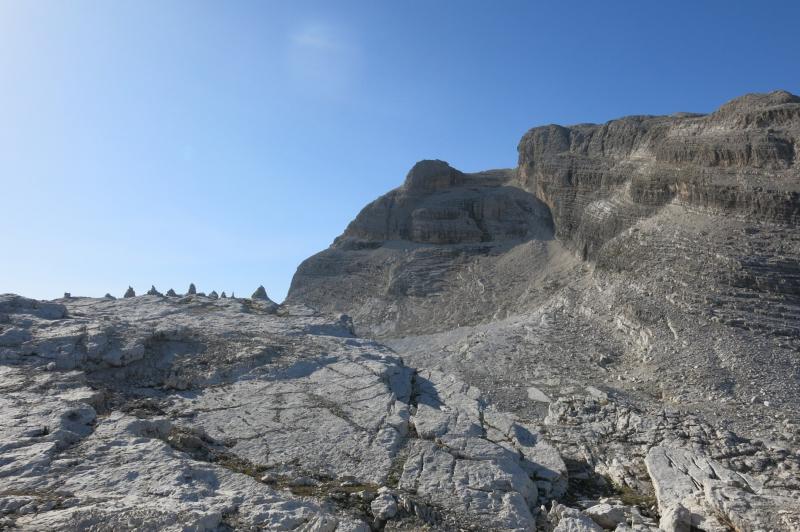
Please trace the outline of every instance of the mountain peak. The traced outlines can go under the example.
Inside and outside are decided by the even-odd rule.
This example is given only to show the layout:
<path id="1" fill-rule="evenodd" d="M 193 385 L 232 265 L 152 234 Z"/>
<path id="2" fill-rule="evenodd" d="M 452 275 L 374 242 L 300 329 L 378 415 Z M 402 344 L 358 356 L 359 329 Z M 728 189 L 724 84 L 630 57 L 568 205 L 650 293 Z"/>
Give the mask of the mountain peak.
<path id="1" fill-rule="evenodd" d="M 431 160 L 422 160 L 416 163 L 410 170 L 407 175 L 403 186 L 406 191 L 414 193 L 430 193 L 463 183 L 464 179 L 464 174 L 451 166 L 447 162 L 436 159 Z"/>

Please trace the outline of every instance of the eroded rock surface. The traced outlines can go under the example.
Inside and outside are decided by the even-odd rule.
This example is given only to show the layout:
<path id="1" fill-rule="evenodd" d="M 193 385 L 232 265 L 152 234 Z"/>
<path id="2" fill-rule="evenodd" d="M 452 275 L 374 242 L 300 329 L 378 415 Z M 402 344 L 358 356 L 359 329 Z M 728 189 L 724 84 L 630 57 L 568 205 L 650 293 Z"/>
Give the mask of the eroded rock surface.
<path id="1" fill-rule="evenodd" d="M 62 304 L 39 302 L 11 295 L 0 296 L 3 338 L 1 374 L 0 506 L 4 526 L 31 530 L 136 529 L 140 530 L 231 529 L 305 530 L 382 530 L 390 521 L 408 527 L 533 529 L 538 506 L 566 489 L 566 468 L 557 451 L 525 423 L 488 405 L 479 390 L 443 373 L 418 373 L 381 344 L 353 337 L 347 327 L 303 307 L 279 307 L 270 301 L 185 297 L 143 296 L 117 300 L 73 298 Z"/>
<path id="2" fill-rule="evenodd" d="M 440 161 L 424 161 L 412 168 L 403 185 L 367 206 L 330 248 L 304 261 L 294 278 L 288 300 L 351 316 L 356 333 L 379 338 L 413 367 L 454 375 L 462 382 L 479 387 L 493 406 L 518 417 L 555 445 L 565 460 L 571 482 L 561 500 L 582 515 L 559 511 L 539 514 L 539 528 L 580 529 L 598 504 L 610 506 L 621 530 L 691 526 L 793 530 L 800 509 L 800 359 L 800 240 L 798 230 L 800 207 L 800 98 L 784 91 L 739 97 L 707 115 L 633 116 L 598 124 L 532 128 L 519 143 L 516 169 L 466 174 Z M 654 448 L 713 462 L 732 475 L 747 475 L 759 488 L 738 488 L 694 477 L 687 502 L 664 503 L 658 477 L 645 463 Z"/>
<path id="3" fill-rule="evenodd" d="M 747 215 L 766 221 L 796 225 L 800 219 L 800 202 L 796 154 L 800 130 L 800 97 L 784 91 L 766 94 L 753 94 L 731 101 L 709 115 L 635 116 L 614 120 L 602 125 L 548 126 L 534 128 L 523 137 L 519 146 L 519 182 L 551 207 L 559 236 L 571 247 L 588 257 L 594 256 L 610 238 L 671 202 L 738 215 Z"/>

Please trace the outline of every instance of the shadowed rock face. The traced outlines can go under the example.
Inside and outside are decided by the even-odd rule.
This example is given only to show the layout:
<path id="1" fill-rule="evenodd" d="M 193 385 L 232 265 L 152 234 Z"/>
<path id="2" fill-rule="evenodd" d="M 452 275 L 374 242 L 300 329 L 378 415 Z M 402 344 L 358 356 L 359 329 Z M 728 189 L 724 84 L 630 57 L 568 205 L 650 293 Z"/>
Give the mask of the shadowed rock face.
<path id="1" fill-rule="evenodd" d="M 800 98 L 782 90 L 771 93 L 748 95 L 731 101 L 710 115 L 634 116 L 611 121 L 603 125 L 549 126 L 534 128 L 524 135 L 519 145 L 519 183 L 550 206 L 559 238 L 586 258 L 594 257 L 607 240 L 668 203 L 675 202 L 688 206 L 715 209 L 731 215 L 749 216 L 760 220 L 796 225 L 800 220 L 800 177 L 796 157 L 800 135 Z"/>
<path id="2" fill-rule="evenodd" d="M 482 242 L 498 242 L 515 239 L 534 238 L 544 239 L 553 237 L 548 208 L 534 197 L 518 188 L 505 185 L 514 176 L 512 171 L 501 170 L 474 174 L 465 174 L 451 167 L 446 162 L 425 160 L 417 163 L 409 172 L 403 185 L 365 207 L 337 240 L 333 247 L 352 247 L 362 240 L 368 243 L 401 240 L 422 244 L 458 244 Z"/>
<path id="3" fill-rule="evenodd" d="M 446 162 L 439 160 L 424 160 L 415 164 L 413 168 L 408 173 L 402 189 L 409 194 L 427 194 L 463 184 L 468 180 L 467 176 L 461 172 L 449 166 Z"/>

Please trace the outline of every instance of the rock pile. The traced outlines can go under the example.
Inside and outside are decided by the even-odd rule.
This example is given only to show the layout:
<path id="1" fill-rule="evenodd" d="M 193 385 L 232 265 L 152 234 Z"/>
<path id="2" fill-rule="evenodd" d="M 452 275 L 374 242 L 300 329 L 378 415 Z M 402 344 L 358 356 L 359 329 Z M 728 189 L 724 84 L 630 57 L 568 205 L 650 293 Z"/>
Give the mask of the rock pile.
<path id="1" fill-rule="evenodd" d="M 163 296 L 162 295 L 164 294 L 162 294 L 156 289 L 154 285 L 153 285 L 149 291 L 148 289 L 147 295 Z"/>
<path id="2" fill-rule="evenodd" d="M 253 294 L 252 293 L 251 299 L 258 300 L 269 300 L 265 289 L 262 284 L 261 287 L 260 285 L 256 290 Z"/>

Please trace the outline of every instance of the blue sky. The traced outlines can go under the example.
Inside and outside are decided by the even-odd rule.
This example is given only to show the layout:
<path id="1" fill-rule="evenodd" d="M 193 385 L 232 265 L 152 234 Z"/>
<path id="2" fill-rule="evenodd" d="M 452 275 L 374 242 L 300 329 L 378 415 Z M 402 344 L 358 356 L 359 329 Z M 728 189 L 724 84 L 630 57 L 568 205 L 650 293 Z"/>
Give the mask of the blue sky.
<path id="1" fill-rule="evenodd" d="M 142 293 L 151 285 L 183 291 L 192 280 L 201 289 L 248 294 L 261 283 L 275 300 L 283 299 L 298 262 L 329 245 L 364 204 L 401 183 L 409 167 L 420 158 L 441 158 L 466 171 L 515 165 L 518 138 L 530 127 L 548 123 L 602 122 L 622 115 L 710 111 L 735 95 L 779 89 L 800 93 L 800 1 L 702 2 L 366 1 L 271 1 L 85 0 L 0 0 L 0 190 L 3 216 L 0 237 L 0 290 L 40 298 L 58 298 L 65 290 L 77 295 L 121 294 L 129 284 Z"/>

